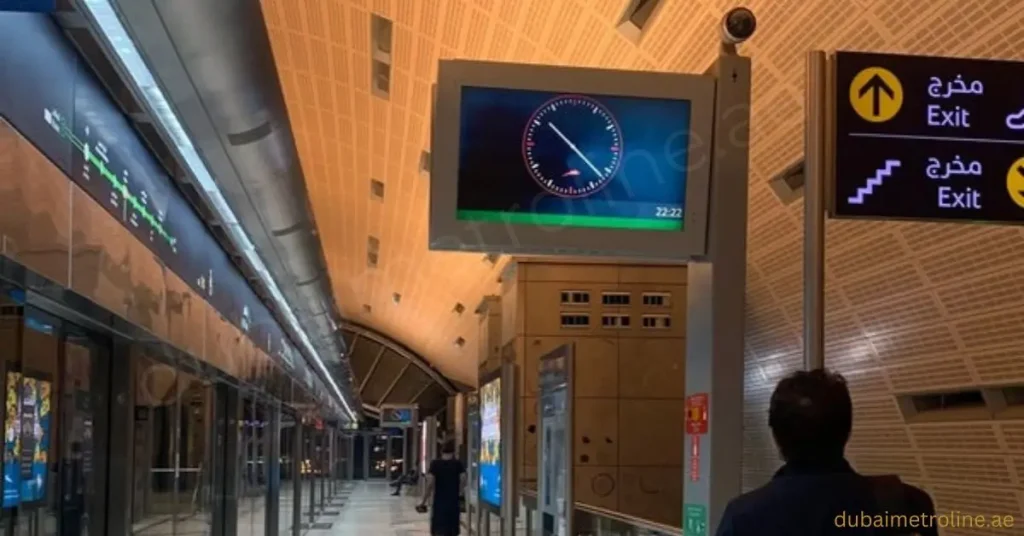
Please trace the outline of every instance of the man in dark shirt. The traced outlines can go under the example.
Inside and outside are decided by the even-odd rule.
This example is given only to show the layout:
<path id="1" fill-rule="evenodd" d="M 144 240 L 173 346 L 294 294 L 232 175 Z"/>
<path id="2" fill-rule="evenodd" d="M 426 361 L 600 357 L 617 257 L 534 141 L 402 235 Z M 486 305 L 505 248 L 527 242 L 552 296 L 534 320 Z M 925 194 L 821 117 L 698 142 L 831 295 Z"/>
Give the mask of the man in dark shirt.
<path id="1" fill-rule="evenodd" d="M 432 461 L 427 476 L 425 492 L 420 507 L 425 507 L 433 498 L 431 512 L 431 536 L 458 536 L 460 532 L 460 511 L 459 500 L 461 492 L 465 487 L 466 481 L 465 469 L 462 463 L 454 457 L 454 445 L 449 442 L 441 448 L 441 458 Z"/>
<path id="2" fill-rule="evenodd" d="M 796 372 L 780 381 L 770 399 L 769 426 L 785 464 L 766 485 L 732 500 L 726 508 L 717 530 L 717 536 L 824 536 L 841 535 L 858 536 L 907 535 L 938 536 L 934 521 L 934 507 L 929 495 L 920 489 L 901 482 L 897 476 L 868 477 L 857 474 L 845 459 L 844 450 L 851 433 L 853 414 L 850 394 L 843 376 L 822 370 Z"/>

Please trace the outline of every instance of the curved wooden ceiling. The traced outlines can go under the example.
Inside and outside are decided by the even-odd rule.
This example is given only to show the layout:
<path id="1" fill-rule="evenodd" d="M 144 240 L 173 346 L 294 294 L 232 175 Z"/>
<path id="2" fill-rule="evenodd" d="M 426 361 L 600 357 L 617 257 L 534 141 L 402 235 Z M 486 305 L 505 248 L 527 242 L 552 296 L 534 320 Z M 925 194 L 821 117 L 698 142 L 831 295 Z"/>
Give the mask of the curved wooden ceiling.
<path id="1" fill-rule="evenodd" d="M 426 251 L 428 176 L 420 171 L 422 151 L 429 150 L 430 91 L 439 58 L 464 58 L 646 70 L 702 71 L 717 54 L 719 17 L 735 4 L 721 0 L 662 0 L 638 43 L 618 29 L 629 0 L 261 0 L 338 301 L 346 317 L 384 333 L 427 358 L 450 378 L 475 384 L 477 320 L 471 313 L 484 295 L 493 293 L 502 261 L 493 264 L 480 255 Z M 898 406 L 898 394 L 1024 382 L 1024 237 L 1018 228 L 899 223 L 829 222 L 828 229 L 827 363 L 848 375 L 857 403 L 857 426 L 849 453 L 861 471 L 898 474 L 932 492 L 940 509 L 1024 515 L 1024 422 L 1011 420 L 906 425 Z M 759 16 L 758 34 L 741 49 L 754 60 L 751 148 L 747 339 L 745 487 L 763 482 L 778 463 L 764 420 L 767 396 L 780 376 L 800 365 L 802 203 L 782 204 L 767 186 L 767 180 L 802 159 L 803 56 L 810 47 L 1024 59 L 1024 3 L 1014 0 L 900 0 L 753 0 L 747 4 Z M 371 89 L 371 13 L 393 20 L 389 97 L 380 99 Z M 372 194 L 371 179 L 384 184 L 383 200 Z M 377 267 L 368 267 L 368 248 L 377 247 Z"/>

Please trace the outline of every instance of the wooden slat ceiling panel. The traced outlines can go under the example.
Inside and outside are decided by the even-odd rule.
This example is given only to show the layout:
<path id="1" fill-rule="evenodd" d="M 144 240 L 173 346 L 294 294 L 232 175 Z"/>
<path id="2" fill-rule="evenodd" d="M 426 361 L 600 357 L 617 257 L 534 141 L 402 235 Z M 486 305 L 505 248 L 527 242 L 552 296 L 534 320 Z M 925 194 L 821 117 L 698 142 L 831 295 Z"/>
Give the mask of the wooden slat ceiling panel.
<path id="1" fill-rule="evenodd" d="M 700 71 L 709 66 L 717 50 L 718 19 L 736 3 L 723 0 L 663 0 L 638 45 L 615 30 L 629 1 L 623 0 L 261 0 L 339 306 L 346 317 L 392 337 L 429 360 L 452 379 L 475 385 L 477 320 L 451 311 L 457 301 L 471 309 L 484 295 L 496 293 L 497 266 L 482 261 L 482 255 L 426 251 L 428 177 L 419 171 L 420 153 L 429 149 L 430 91 L 439 57 L 451 57 L 673 71 Z M 864 468 L 905 471 L 906 477 L 935 491 L 939 505 L 967 509 L 991 505 L 1022 520 L 1024 495 L 1020 480 L 980 483 L 963 480 L 956 459 L 999 473 L 1017 465 L 1002 427 L 970 443 L 948 444 L 948 463 L 925 453 L 893 409 L 893 393 L 999 382 L 1024 382 L 1024 289 L 1019 274 L 1024 262 L 1024 239 L 1019 228 L 899 223 L 831 222 L 828 226 L 828 364 L 851 375 L 855 397 L 866 402 L 858 414 L 857 457 Z M 744 447 L 744 486 L 761 484 L 779 463 L 762 421 L 773 382 L 799 364 L 801 311 L 801 202 L 783 206 L 766 186 L 766 180 L 802 158 L 803 55 L 810 48 L 876 50 L 894 52 L 1024 59 L 1024 3 L 1017 0 L 852 0 L 751 0 L 746 4 L 759 15 L 759 31 L 742 49 L 755 60 L 752 105 L 749 222 L 746 426 L 758 441 Z M 393 66 L 389 101 L 370 94 L 370 13 L 393 20 Z M 902 456 L 886 462 L 867 438 L 881 436 Z M 379 266 L 367 267 L 368 235 L 379 238 Z M 371 178 L 385 183 L 384 200 L 370 199 Z M 460 336 L 467 341 L 461 348 L 451 343 Z"/>

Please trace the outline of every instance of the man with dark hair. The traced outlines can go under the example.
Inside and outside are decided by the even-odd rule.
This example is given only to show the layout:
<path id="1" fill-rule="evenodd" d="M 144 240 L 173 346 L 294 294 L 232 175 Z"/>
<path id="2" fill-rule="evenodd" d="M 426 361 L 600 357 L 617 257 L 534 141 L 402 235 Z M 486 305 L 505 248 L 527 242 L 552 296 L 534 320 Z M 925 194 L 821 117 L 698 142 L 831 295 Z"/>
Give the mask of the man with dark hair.
<path id="1" fill-rule="evenodd" d="M 422 511 L 432 499 L 431 518 L 431 536 L 458 536 L 460 532 L 460 495 L 466 484 L 466 475 L 464 466 L 454 455 L 454 446 L 450 441 L 442 446 L 440 458 L 432 461 L 427 475 L 425 491 L 422 501 L 418 509 Z"/>
<path id="2" fill-rule="evenodd" d="M 857 536 L 906 535 L 937 536 L 932 500 L 924 491 L 900 481 L 897 476 L 869 477 L 858 474 L 845 459 L 845 447 L 852 431 L 853 405 L 844 377 L 821 369 L 810 371 L 798 371 L 781 380 L 772 395 L 769 410 L 769 426 L 785 464 L 767 484 L 730 502 L 717 529 L 717 536 L 804 536 L 847 535 Z"/>

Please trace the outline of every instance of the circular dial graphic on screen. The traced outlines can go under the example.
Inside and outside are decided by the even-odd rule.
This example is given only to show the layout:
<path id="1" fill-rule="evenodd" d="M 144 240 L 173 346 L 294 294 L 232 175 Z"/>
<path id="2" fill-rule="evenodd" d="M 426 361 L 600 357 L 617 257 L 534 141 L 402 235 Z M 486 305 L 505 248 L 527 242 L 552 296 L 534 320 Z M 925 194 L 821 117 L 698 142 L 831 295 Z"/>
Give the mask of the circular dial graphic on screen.
<path id="1" fill-rule="evenodd" d="M 622 144 L 621 129 L 613 116 L 601 103 L 589 97 L 577 95 L 562 95 L 548 101 L 535 111 L 525 128 L 522 147 L 525 164 L 531 175 L 543 189 L 559 197 L 572 198 L 585 197 L 601 190 L 613 179 L 621 164 Z"/>

